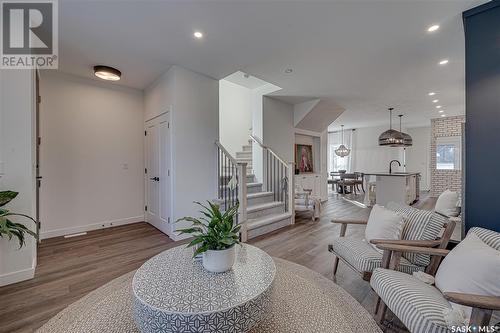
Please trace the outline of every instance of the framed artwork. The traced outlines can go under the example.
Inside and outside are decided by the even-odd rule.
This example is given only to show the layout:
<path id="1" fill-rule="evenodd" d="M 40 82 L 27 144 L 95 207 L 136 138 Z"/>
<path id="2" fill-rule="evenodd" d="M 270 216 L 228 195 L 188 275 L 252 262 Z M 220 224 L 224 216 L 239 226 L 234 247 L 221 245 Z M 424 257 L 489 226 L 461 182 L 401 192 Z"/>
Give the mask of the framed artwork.
<path id="1" fill-rule="evenodd" d="M 296 167 L 300 173 L 312 173 L 314 169 L 313 168 L 313 152 L 312 145 L 295 144 L 295 161 Z"/>

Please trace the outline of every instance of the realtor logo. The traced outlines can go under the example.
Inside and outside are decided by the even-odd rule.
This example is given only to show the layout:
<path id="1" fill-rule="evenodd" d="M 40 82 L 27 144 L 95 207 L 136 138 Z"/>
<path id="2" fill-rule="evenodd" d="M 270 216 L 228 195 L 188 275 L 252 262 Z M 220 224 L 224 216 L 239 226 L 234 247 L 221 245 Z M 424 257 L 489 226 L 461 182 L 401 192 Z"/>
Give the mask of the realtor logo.
<path id="1" fill-rule="evenodd" d="M 1 59 L 0 68 L 29 69 L 35 68 L 46 69 L 56 69 L 58 64 L 58 41 L 57 0 L 20 1 L 6 0 L 1 0 L 1 18 L 2 22 L 1 27 Z"/>

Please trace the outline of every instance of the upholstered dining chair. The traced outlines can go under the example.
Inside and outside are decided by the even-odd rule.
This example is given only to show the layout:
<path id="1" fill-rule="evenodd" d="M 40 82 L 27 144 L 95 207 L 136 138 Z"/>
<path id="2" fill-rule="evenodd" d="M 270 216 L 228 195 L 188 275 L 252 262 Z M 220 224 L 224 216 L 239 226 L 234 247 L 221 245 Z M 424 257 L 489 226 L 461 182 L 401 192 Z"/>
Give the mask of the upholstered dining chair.
<path id="1" fill-rule="evenodd" d="M 376 246 L 384 252 L 383 268 L 375 269 L 370 281 L 371 287 L 379 296 L 376 307 L 376 315 L 379 325 L 383 323 L 388 309 L 413 333 L 447 333 L 452 332 L 447 321 L 446 314 L 453 310 L 450 302 L 473 308 L 469 320 L 469 326 L 488 326 L 490 322 L 493 311 L 500 310 L 500 296 L 484 296 L 452 292 L 442 292 L 435 286 L 425 283 L 413 276 L 396 270 L 404 253 L 423 254 L 436 258 L 439 263 L 450 251 L 442 248 L 438 249 L 394 244 L 381 243 Z M 473 234 L 490 247 L 500 252 L 500 233 L 477 227 L 469 229 L 468 235 Z M 427 272 L 432 276 L 436 275 L 438 265 Z M 484 274 L 491 274 L 491 267 L 486 267 Z M 477 329 L 471 332 L 479 332 Z"/>
<path id="2" fill-rule="evenodd" d="M 401 240 L 371 240 L 373 244 L 385 242 L 395 245 L 402 245 L 418 247 L 446 248 L 456 223 L 432 211 L 422 210 L 391 202 L 385 207 L 402 215 L 405 220 Z M 332 244 L 328 245 L 328 250 L 335 255 L 333 274 L 335 278 L 340 261 L 360 274 L 363 280 L 369 281 L 374 269 L 382 267 L 383 256 L 382 251 L 378 251 L 361 237 L 346 236 L 347 225 L 366 225 L 368 221 L 338 220 L 331 221 L 341 225 L 339 237 L 333 239 Z M 404 253 L 397 269 L 410 274 L 416 271 L 432 271 L 439 263 L 437 259 L 431 259 L 428 254 L 412 253 Z"/>

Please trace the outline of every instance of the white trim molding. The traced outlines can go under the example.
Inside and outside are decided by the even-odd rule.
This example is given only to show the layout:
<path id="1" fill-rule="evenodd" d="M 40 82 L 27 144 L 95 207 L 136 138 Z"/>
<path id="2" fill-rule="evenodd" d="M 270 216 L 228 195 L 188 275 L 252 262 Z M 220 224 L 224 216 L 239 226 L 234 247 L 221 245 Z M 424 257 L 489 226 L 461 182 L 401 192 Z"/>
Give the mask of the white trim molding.
<path id="1" fill-rule="evenodd" d="M 144 215 L 130 217 L 119 219 L 99 222 L 76 227 L 67 228 L 63 228 L 46 231 L 42 231 L 40 234 L 40 239 L 45 239 L 62 236 L 78 233 L 107 228 L 124 225 L 141 222 L 145 222 Z"/>
<path id="2" fill-rule="evenodd" d="M 8 273 L 3 275 L 0 275 L 0 287 L 27 280 L 34 278 L 35 271 L 35 267 L 34 266 L 30 268 Z"/>

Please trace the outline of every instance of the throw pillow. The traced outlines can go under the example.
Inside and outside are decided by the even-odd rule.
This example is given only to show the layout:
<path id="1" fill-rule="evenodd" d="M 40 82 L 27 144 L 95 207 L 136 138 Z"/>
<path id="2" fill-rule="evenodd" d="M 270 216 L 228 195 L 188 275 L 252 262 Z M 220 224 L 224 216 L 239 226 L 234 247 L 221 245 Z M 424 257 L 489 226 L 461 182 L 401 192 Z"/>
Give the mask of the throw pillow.
<path id="1" fill-rule="evenodd" d="M 446 190 L 439 196 L 436 202 L 435 209 L 436 212 L 445 216 L 450 217 L 457 217 L 460 213 L 460 209 L 459 205 L 460 197 L 458 193 L 450 190 Z"/>
<path id="2" fill-rule="evenodd" d="M 380 205 L 376 205 L 372 208 L 365 231 L 365 240 L 368 242 L 373 239 L 384 239 L 397 240 L 401 239 L 401 235 L 403 227 L 404 221 L 403 217 L 392 211 Z M 370 243 L 374 248 L 381 252 L 383 251 L 379 249 L 374 245 Z"/>
<path id="3" fill-rule="evenodd" d="M 435 276 L 435 285 L 442 292 L 454 292 L 488 296 L 500 296 L 500 251 L 496 250 L 485 243 L 474 233 L 469 233 L 466 238 L 455 247 L 443 260 Z M 462 308 L 469 319 L 471 312 L 471 308 L 452 303 L 452 308 L 457 309 Z"/>

